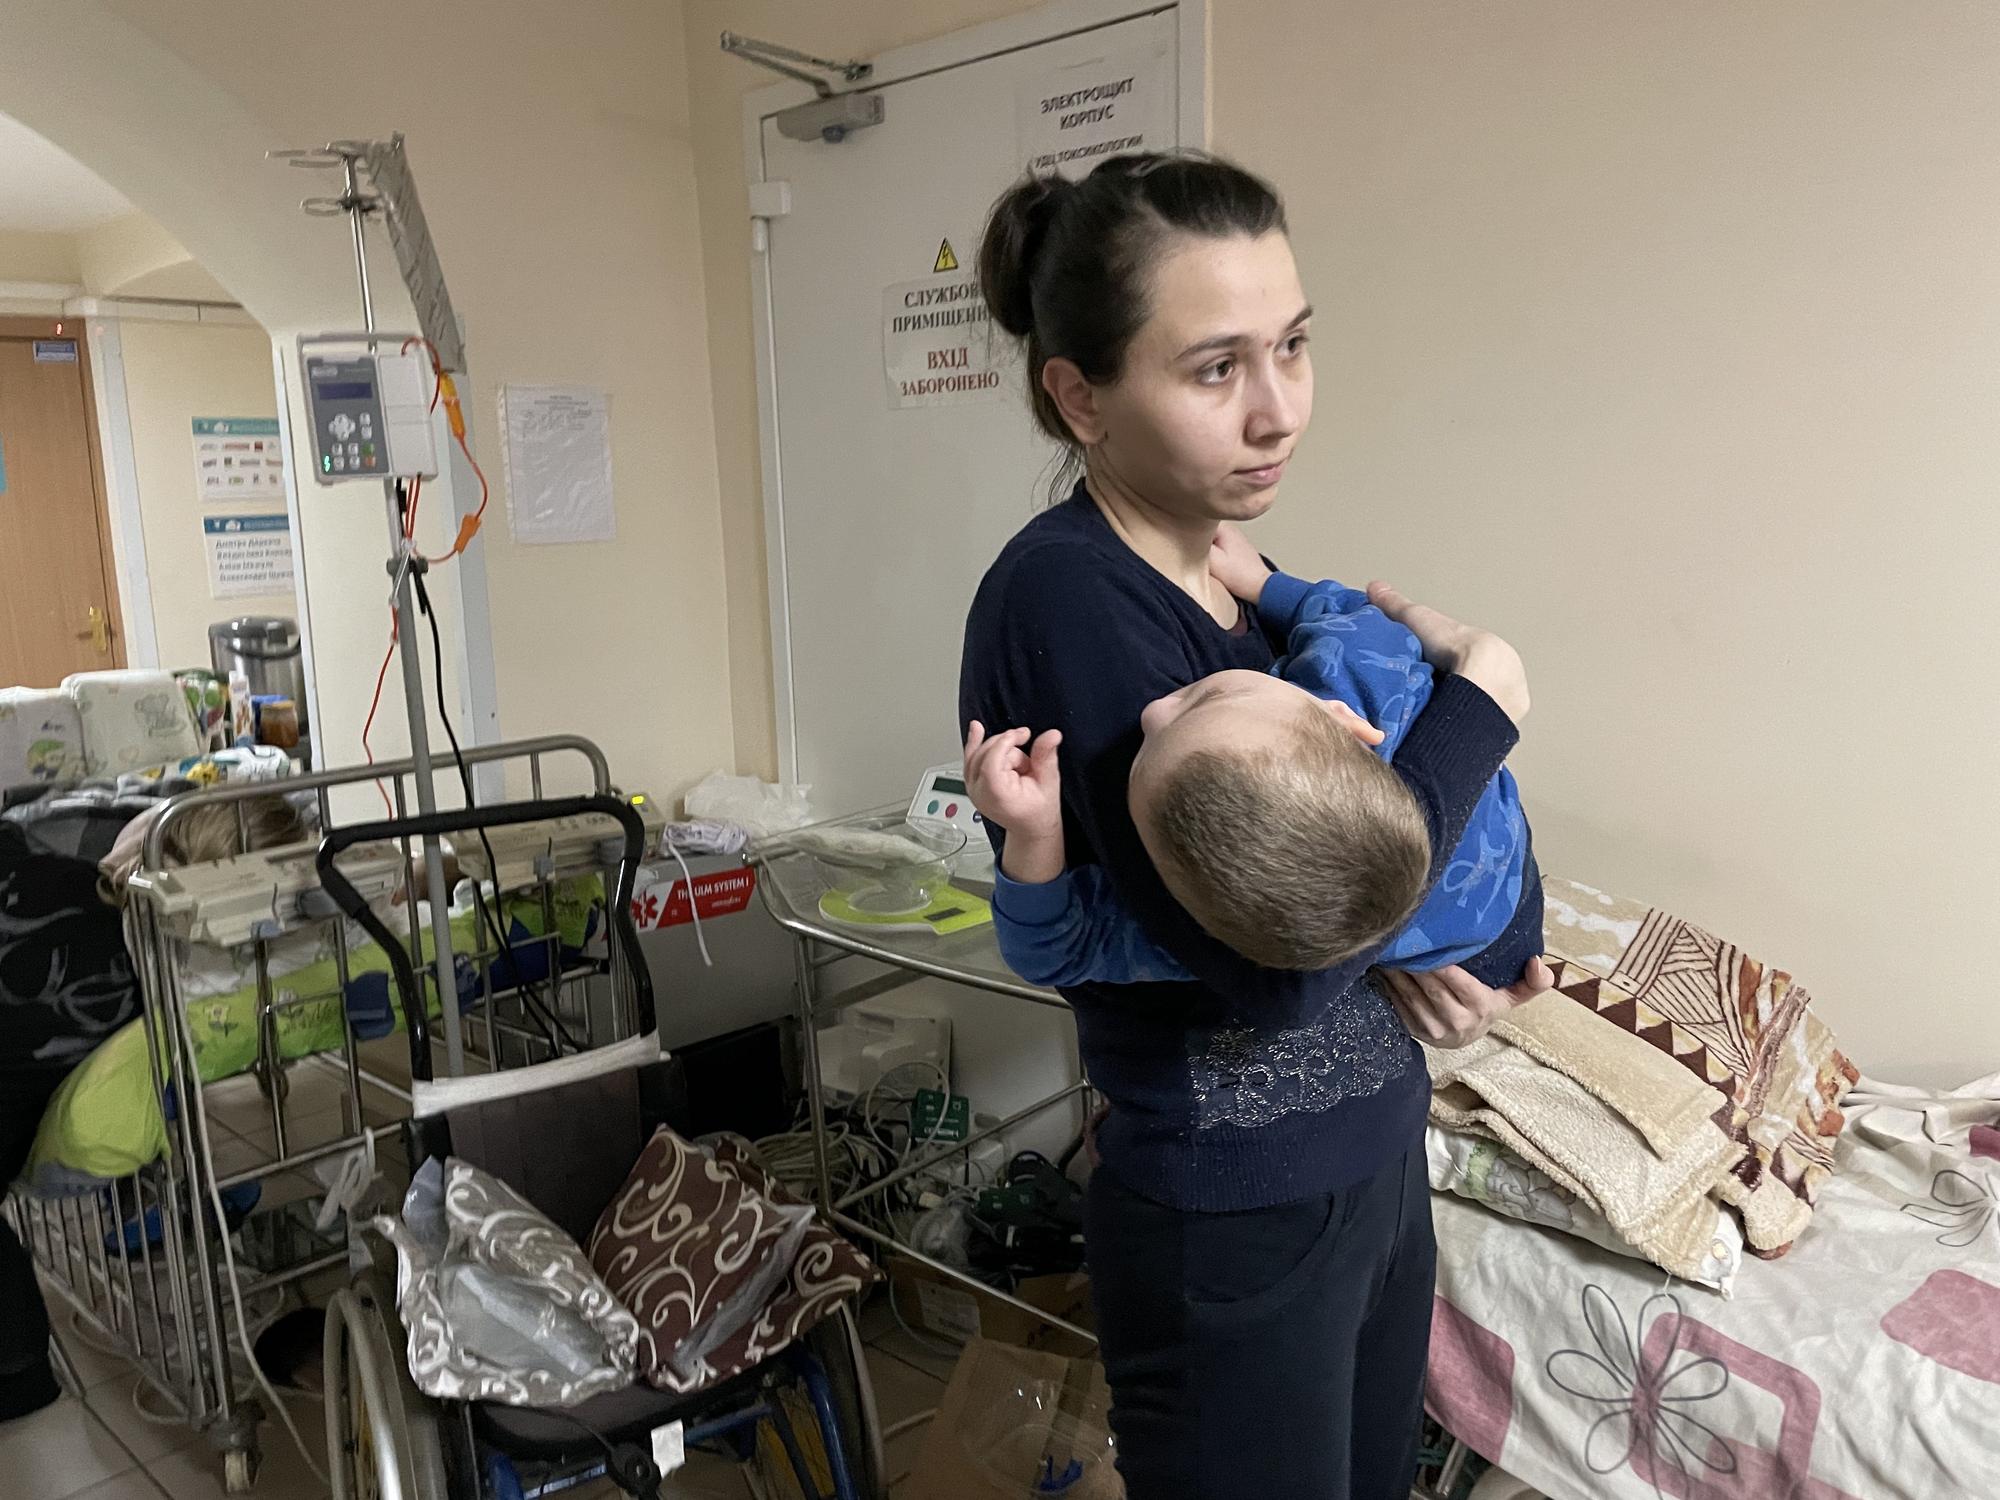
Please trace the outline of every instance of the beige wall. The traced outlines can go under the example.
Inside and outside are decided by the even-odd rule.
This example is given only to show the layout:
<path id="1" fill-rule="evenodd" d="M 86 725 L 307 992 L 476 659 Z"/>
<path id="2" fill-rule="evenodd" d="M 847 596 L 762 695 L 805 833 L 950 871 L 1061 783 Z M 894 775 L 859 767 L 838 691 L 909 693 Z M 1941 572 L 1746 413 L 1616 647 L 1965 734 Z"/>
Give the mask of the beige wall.
<path id="1" fill-rule="evenodd" d="M 220 600 L 211 595 L 192 450 L 191 423 L 194 417 L 274 417 L 277 411 L 269 336 L 258 327 L 126 320 L 120 326 L 136 481 L 142 515 L 147 569 L 160 664 L 170 669 L 209 665 L 208 625 L 241 614 L 298 615 L 294 594 Z"/>
<path id="2" fill-rule="evenodd" d="M 142 214 L 131 214 L 84 232 L 76 238 L 80 279 L 88 292 L 96 295 L 188 301 L 229 302 L 235 300 L 211 273 L 193 261 L 185 248 L 158 223 Z"/>
<path id="3" fill-rule="evenodd" d="M 647 0 L 560 7 L 521 0 L 483 5 L 415 6 L 364 0 L 342 22 L 371 41 L 367 68 L 321 66 L 328 45 L 320 14 L 234 0 L 192 0 L 166 9 L 138 0 L 24 0 L 0 13 L 0 106 L 72 153 L 165 227 L 278 338 L 352 324 L 357 313 L 344 227 L 300 214 L 297 201 L 334 183 L 263 160 L 266 149 L 404 130 L 437 246 L 468 335 L 472 379 L 462 385 L 476 449 L 497 489 L 481 543 L 489 570 L 501 729 L 511 736 L 562 730 L 598 738 L 622 782 L 667 794 L 734 759 L 715 461 L 680 5 Z M 525 548 L 510 542 L 494 431 L 500 382 L 580 383 L 612 392 L 618 539 L 612 544 Z M 381 655 L 386 527 L 379 501 L 308 490 L 306 534 L 321 706 L 331 745 L 353 746 Z M 391 260 L 378 244 L 377 280 L 394 281 Z M 90 71 L 61 65 L 79 54 L 94 58 Z"/>
<path id="4" fill-rule="evenodd" d="M 26 282 L 66 285 L 78 284 L 81 280 L 76 239 L 68 234 L 0 230 L 0 282 Z"/>
<path id="5" fill-rule="evenodd" d="M 1987 181 L 2000 154 L 2000 9 L 1935 0 L 1913 7 L 1783 0 L 1648 7 L 1545 0 L 1481 7 L 1455 0 L 1215 0 L 1211 30 L 1213 143 L 1272 176 L 1286 192 L 1308 289 L 1317 304 L 1318 423 L 1262 541 L 1300 570 L 1389 577 L 1514 637 L 1532 666 L 1537 706 L 1517 761 L 1548 868 L 1673 907 L 1801 974 L 1861 1065 L 1883 1076 L 1953 1082 L 2000 1065 L 2000 1017 L 1984 973 L 1999 940 L 2000 806 L 1990 787 L 2000 715 L 1979 666 L 2000 652 L 1992 599 L 2000 464 L 2000 202 Z M 867 54 L 1021 6 L 845 7 L 839 13 L 695 0 L 688 4 L 740 759 L 769 772 L 772 734 L 749 330 L 739 99 L 762 75 L 700 57 L 721 25 L 838 55 Z"/>

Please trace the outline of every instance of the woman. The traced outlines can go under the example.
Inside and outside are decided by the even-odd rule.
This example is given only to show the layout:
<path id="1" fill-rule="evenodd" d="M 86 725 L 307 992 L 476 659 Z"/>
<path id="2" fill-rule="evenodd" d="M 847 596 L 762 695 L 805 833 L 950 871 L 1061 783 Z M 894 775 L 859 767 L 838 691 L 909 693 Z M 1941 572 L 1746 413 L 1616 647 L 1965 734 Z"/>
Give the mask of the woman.
<path id="1" fill-rule="evenodd" d="M 960 721 L 1062 731 L 1069 859 L 1104 866 L 1123 905 L 1198 978 L 1189 983 L 1071 990 L 1085 1067 L 1109 1102 L 1085 1213 L 1089 1260 L 1122 1471 L 1132 1500 L 1232 1496 L 1373 1499 L 1408 1495 L 1418 1442 L 1435 1258 L 1421 1140 L 1429 1081 L 1411 1030 L 1437 1044 L 1464 1044 L 1507 1006 L 1549 986 L 1542 964 L 1499 992 L 1457 969 L 1370 977 L 1369 954 L 1321 974 L 1261 970 L 1206 935 L 1168 895 L 1135 832 L 1125 798 L 1145 706 L 1217 670 L 1270 668 L 1274 643 L 1208 572 L 1217 524 L 1252 520 L 1271 507 L 1312 408 L 1309 319 L 1276 194 L 1257 178 L 1221 161 L 1179 155 L 1114 158 L 1081 182 L 1030 179 L 995 205 L 980 254 L 981 288 L 996 324 L 1025 343 L 1031 402 L 1038 424 L 1079 462 L 1077 490 L 1020 532 L 987 573 L 967 622 Z M 1426 816 L 1435 866 L 1455 846 L 1481 790 L 1514 744 L 1527 690 L 1519 659 L 1502 641 L 1383 591 L 1379 600 L 1421 638 L 1440 679 L 1395 762 Z"/>

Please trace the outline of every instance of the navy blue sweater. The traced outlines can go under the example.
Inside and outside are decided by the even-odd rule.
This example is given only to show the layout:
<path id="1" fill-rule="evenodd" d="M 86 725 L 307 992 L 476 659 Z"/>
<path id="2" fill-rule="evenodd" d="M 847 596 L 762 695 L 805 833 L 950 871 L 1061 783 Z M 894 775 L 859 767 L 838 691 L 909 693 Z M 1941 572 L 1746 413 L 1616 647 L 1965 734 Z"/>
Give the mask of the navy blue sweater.
<path id="1" fill-rule="evenodd" d="M 1360 1182 L 1418 1141 L 1429 1098 L 1421 1052 L 1367 977 L 1375 952 L 1313 975 L 1260 968 L 1207 935 L 1163 887 L 1127 811 L 1127 779 L 1140 743 L 1139 716 L 1147 703 L 1221 669 L 1269 670 L 1277 652 L 1252 612 L 1249 630 L 1232 633 L 1119 539 L 1080 486 L 1074 497 L 1035 518 L 1010 542 L 982 580 L 966 625 L 960 692 L 960 723 L 1063 731 L 1065 829 L 1071 865 L 1100 864 L 1121 902 L 1196 978 L 1195 982 L 1082 986 L 1062 992 L 1075 1011 L 1083 1066 L 1113 1107 L 1097 1138 L 1103 1162 L 1131 1189 L 1177 1208 L 1222 1212 L 1290 1202 Z M 1479 689 L 1461 678 L 1441 676 L 1393 762 L 1427 817 L 1436 878 L 1518 736 L 1509 718 Z"/>

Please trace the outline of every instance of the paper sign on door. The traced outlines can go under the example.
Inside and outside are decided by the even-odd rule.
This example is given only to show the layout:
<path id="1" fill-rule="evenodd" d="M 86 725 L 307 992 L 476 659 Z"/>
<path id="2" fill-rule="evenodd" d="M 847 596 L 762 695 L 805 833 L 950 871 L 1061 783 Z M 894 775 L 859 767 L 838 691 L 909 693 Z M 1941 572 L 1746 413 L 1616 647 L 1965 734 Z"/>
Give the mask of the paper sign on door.
<path id="1" fill-rule="evenodd" d="M 1006 341 L 992 323 L 973 273 L 961 271 L 892 285 L 883 293 L 883 349 L 890 407 L 895 408 L 953 405 L 989 399 L 1003 390 Z"/>
<path id="2" fill-rule="evenodd" d="M 1165 149 L 1173 144 L 1165 127 L 1170 60 L 1160 51 L 1135 51 L 1104 57 L 1044 74 L 1025 83 L 1016 97 L 1020 151 L 1030 171 L 1081 178 L 1107 156 Z"/>

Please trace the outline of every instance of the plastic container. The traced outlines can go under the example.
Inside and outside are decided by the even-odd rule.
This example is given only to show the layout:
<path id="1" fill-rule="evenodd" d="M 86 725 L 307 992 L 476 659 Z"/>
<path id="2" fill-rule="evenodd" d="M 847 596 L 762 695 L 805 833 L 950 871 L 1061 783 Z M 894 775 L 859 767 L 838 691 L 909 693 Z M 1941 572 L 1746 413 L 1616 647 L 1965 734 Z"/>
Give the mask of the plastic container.
<path id="1" fill-rule="evenodd" d="M 964 831 L 948 823 L 907 819 L 897 816 L 866 823 L 831 825 L 790 835 L 787 840 L 811 855 L 824 882 L 842 895 L 854 910 L 870 916 L 892 916 L 922 911 L 930 905 L 940 889 L 947 885 L 967 842 Z"/>
<path id="2" fill-rule="evenodd" d="M 961 1440 L 967 1452 L 1001 1493 L 1027 1498 L 1095 1491 L 1088 1483 L 1100 1467 L 1108 1475 L 1115 1460 L 1115 1441 L 1106 1426 L 1063 1409 L 1064 1386 L 1056 1380 L 1023 1380 L 1003 1398 L 989 1405 L 965 1426 Z"/>

